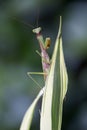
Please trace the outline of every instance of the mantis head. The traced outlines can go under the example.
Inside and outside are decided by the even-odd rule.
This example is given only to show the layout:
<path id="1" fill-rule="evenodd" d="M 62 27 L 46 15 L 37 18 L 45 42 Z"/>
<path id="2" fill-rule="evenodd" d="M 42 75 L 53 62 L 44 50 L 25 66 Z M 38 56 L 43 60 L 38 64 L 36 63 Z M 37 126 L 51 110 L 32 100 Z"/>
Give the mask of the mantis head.
<path id="1" fill-rule="evenodd" d="M 39 34 L 41 32 L 42 28 L 41 27 L 37 27 L 39 28 L 36 28 L 32 30 L 33 32 L 34 33 Z"/>

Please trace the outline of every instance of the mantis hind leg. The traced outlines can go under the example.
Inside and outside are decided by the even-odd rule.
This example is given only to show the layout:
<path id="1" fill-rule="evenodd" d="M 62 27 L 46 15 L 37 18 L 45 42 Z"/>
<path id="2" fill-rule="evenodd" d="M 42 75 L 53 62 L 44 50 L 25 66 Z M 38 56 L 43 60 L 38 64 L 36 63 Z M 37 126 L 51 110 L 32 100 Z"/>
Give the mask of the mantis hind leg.
<path id="1" fill-rule="evenodd" d="M 32 81 L 41 89 L 42 89 L 42 88 L 39 84 L 31 75 L 44 75 L 46 73 L 40 72 L 27 72 L 27 74 Z"/>

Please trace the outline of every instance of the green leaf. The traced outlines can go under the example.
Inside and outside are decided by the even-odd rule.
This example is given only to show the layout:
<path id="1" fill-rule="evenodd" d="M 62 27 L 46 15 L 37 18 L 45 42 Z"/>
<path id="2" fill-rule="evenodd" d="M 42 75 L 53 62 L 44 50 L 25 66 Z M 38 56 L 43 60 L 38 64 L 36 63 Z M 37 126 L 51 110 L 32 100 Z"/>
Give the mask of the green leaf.
<path id="1" fill-rule="evenodd" d="M 56 41 L 53 54 L 52 59 L 51 69 L 50 70 L 49 75 L 46 81 L 45 88 L 46 86 L 45 91 L 43 97 L 42 104 L 41 115 L 40 126 L 40 130 L 61 130 L 62 116 L 62 112 L 63 100 L 66 94 L 67 90 L 68 78 L 66 69 L 64 59 L 62 45 L 61 28 L 61 16 L 60 18 L 60 24 L 59 31 Z"/>
<path id="2" fill-rule="evenodd" d="M 43 87 L 33 102 L 29 107 L 24 116 L 23 120 L 21 124 L 20 130 L 30 130 L 30 128 L 32 121 L 33 116 L 36 105 L 38 101 L 43 94 L 44 90 L 44 89 Z"/>

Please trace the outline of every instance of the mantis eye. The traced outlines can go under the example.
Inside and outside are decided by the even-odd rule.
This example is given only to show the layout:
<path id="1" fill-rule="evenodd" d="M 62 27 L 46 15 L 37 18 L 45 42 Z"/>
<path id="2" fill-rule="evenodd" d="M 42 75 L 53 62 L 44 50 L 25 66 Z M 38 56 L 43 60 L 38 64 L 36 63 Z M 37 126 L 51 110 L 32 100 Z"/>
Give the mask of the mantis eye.
<path id="1" fill-rule="evenodd" d="M 51 39 L 49 38 L 50 37 L 46 38 L 45 44 L 45 48 L 48 49 L 49 48 L 51 43 Z"/>

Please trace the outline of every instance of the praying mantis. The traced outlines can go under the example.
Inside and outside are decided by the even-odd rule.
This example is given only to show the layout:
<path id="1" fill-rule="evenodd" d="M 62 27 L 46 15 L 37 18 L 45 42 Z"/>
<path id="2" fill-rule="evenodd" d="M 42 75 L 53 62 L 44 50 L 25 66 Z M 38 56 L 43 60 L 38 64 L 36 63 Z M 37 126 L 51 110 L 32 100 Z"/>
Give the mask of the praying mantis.
<path id="1" fill-rule="evenodd" d="M 39 74 L 44 75 L 44 79 L 46 82 L 46 79 L 50 70 L 51 62 L 50 58 L 47 52 L 47 49 L 50 47 L 51 41 L 50 37 L 47 37 L 45 40 L 45 42 L 41 33 L 42 28 L 40 27 L 38 27 L 32 30 L 34 34 L 35 32 L 36 36 L 36 37 L 39 43 L 41 52 L 40 54 L 38 51 L 36 51 L 38 55 L 39 54 L 41 56 L 42 62 L 42 66 L 43 72 L 27 72 L 28 76 L 41 88 L 39 84 L 32 78 L 31 74 Z M 33 25 L 29 24 L 24 23 L 26 22 L 21 21 L 21 23 L 22 23 L 33 28 L 34 28 Z"/>
<path id="2" fill-rule="evenodd" d="M 39 28 L 36 28 L 32 30 L 34 34 L 35 32 L 36 36 L 36 37 L 39 43 L 41 51 L 41 52 L 40 54 L 37 50 L 36 52 L 41 56 L 42 62 L 42 66 L 43 72 L 42 73 L 34 72 L 28 72 L 28 76 L 29 74 L 30 78 L 33 79 L 30 75 L 31 74 L 43 74 L 44 76 L 44 80 L 46 81 L 49 71 L 50 71 L 50 67 L 51 63 L 50 58 L 47 52 L 47 49 L 50 47 L 51 41 L 50 37 L 48 37 L 45 39 L 45 43 L 43 37 L 41 33 L 42 28 L 41 27 L 37 27 Z M 33 80 L 36 84 L 38 83 L 34 80 Z"/>

